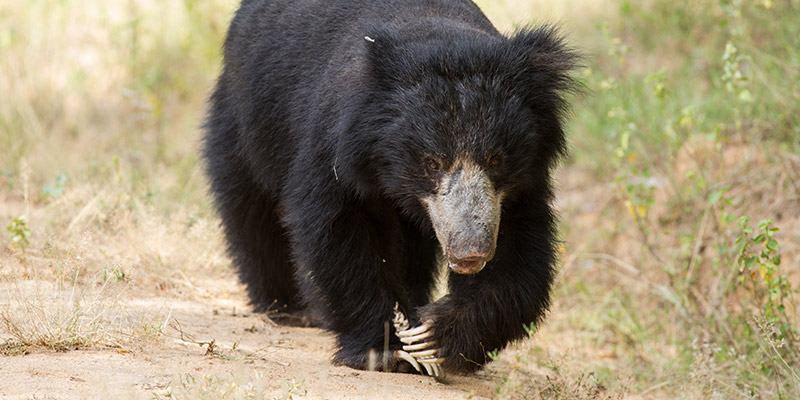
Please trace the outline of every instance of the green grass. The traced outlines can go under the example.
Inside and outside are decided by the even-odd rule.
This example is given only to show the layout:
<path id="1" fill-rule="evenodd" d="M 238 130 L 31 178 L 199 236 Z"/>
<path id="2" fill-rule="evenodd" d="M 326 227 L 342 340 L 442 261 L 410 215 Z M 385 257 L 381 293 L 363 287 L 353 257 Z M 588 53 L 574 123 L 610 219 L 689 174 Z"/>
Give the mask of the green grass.
<path id="1" fill-rule="evenodd" d="M 587 67 L 579 75 L 591 92 L 577 100 L 570 128 L 572 154 L 560 176 L 565 252 L 553 318 L 530 340 L 503 354 L 491 368 L 498 379 L 497 397 L 510 398 L 800 398 L 797 294 L 800 259 L 800 28 L 800 4 L 796 1 L 703 1 L 679 4 L 663 0 L 636 2 L 624 0 L 570 1 L 478 1 L 503 31 L 527 21 L 562 20 L 572 41 L 587 52 Z M 222 39 L 236 0 L 133 0 L 125 2 L 21 1 L 0 0 L 0 169 L 0 242 L 11 250 L 0 254 L 2 282 L 43 282 L 41 288 L 3 304 L 1 333 L 16 338 L 0 346 L 0 353 L 24 352 L 29 346 L 117 345 L 121 334 L 135 328 L 115 326 L 104 318 L 114 299 L 97 287 L 121 289 L 131 285 L 153 292 L 195 296 L 186 281 L 224 272 L 228 265 L 197 154 L 205 102 L 219 69 Z M 188 396 L 229 390 L 225 380 L 187 377 L 172 388 Z M 47 323 L 30 325 L 35 316 Z"/>
<path id="2" fill-rule="evenodd" d="M 584 263 L 599 254 L 616 276 L 611 282 L 602 272 L 565 268 L 560 295 L 570 317 L 555 329 L 586 331 L 596 338 L 594 345 L 615 355 L 606 365 L 614 372 L 605 387 L 658 397 L 793 398 L 800 396 L 797 292 L 799 221 L 795 218 L 800 190 L 800 116 L 800 60 L 799 3 L 771 2 L 702 1 L 687 5 L 658 1 L 645 5 L 621 0 L 616 17 L 596 22 L 596 35 L 605 41 L 589 48 L 592 61 L 582 76 L 593 95 L 578 104 L 572 131 L 573 154 L 568 170 L 585 171 L 595 183 L 612 188 L 597 220 L 615 222 L 582 227 L 569 219 L 574 209 L 563 211 L 568 255 Z M 778 224 L 761 221 L 760 228 L 736 223 L 744 215 L 776 219 Z M 787 224 L 787 229 L 773 232 L 769 226 Z"/>

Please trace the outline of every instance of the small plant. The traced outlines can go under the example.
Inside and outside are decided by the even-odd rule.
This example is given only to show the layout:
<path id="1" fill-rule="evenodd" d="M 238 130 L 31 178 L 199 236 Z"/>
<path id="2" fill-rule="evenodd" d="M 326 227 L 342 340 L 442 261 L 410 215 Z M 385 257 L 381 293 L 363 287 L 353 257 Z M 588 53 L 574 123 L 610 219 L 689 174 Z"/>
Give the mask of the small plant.
<path id="1" fill-rule="evenodd" d="M 534 322 L 529 323 L 531 324 L 523 325 L 523 328 L 526 333 L 528 337 L 532 337 L 536 332 L 538 329 Z"/>
<path id="2" fill-rule="evenodd" d="M 103 281 L 107 281 L 112 278 L 115 281 L 123 281 L 126 279 L 126 275 L 124 271 L 121 266 L 117 265 L 109 265 L 104 268 L 103 273 Z"/>
<path id="3" fill-rule="evenodd" d="M 62 173 L 57 176 L 54 183 L 45 184 L 42 188 L 40 199 L 43 200 L 50 198 L 55 199 L 59 197 L 63 194 L 65 185 L 67 181 L 67 176 Z"/>
<path id="4" fill-rule="evenodd" d="M 752 102 L 752 95 L 748 89 L 744 87 L 748 83 L 748 78 L 744 72 L 744 65 L 750 60 L 745 56 L 740 53 L 732 41 L 726 43 L 724 54 L 722 58 L 724 62 L 723 71 L 721 78 L 725 85 L 726 90 L 737 95 L 738 99 L 743 102 Z"/>
<path id="5" fill-rule="evenodd" d="M 786 304 L 790 304 L 793 291 L 787 278 L 781 274 L 780 268 L 781 260 L 779 243 L 773 236 L 780 229 L 773 226 L 773 219 L 767 219 L 760 221 L 757 232 L 749 225 L 750 217 L 744 216 L 739 219 L 739 224 L 742 234 L 737 238 L 738 252 L 737 263 L 739 267 L 739 281 L 741 285 L 746 285 L 749 281 L 752 285 L 754 291 L 763 298 L 762 310 L 768 323 L 776 324 L 781 333 L 781 337 L 786 337 L 792 334 L 794 329 L 786 310 Z"/>
<path id="6" fill-rule="evenodd" d="M 664 100 L 664 99 L 670 92 L 666 85 L 666 79 L 665 74 L 666 68 L 662 67 L 658 72 L 649 75 L 645 78 L 645 82 L 651 84 L 653 89 L 653 96 L 660 100 Z"/>
<path id="7" fill-rule="evenodd" d="M 11 242 L 10 246 L 12 250 L 16 247 L 20 247 L 23 253 L 29 244 L 30 229 L 27 226 L 27 219 L 25 215 L 23 215 L 13 219 L 9 225 L 5 228 L 11 233 Z"/>
<path id="8" fill-rule="evenodd" d="M 305 381 L 303 380 L 298 383 L 294 377 L 291 380 L 286 382 L 287 387 L 286 398 L 288 399 L 292 399 L 294 395 L 302 397 L 306 396 L 308 392 L 305 386 Z"/>

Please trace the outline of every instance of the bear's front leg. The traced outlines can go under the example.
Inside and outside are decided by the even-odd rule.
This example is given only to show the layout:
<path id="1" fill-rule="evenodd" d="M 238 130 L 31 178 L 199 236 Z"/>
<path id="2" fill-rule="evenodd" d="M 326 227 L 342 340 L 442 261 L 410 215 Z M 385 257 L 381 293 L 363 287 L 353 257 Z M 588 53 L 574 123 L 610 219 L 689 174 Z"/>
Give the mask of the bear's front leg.
<path id="1" fill-rule="evenodd" d="M 401 343 L 395 336 L 391 323 L 393 305 L 407 295 L 398 278 L 399 252 L 397 243 L 402 242 L 399 226 L 393 214 L 362 204 L 352 204 L 332 189 L 318 184 L 314 196 L 306 196 L 300 201 L 287 201 L 285 220 L 290 236 L 295 264 L 295 277 L 305 302 L 323 328 L 333 331 L 336 335 L 338 349 L 333 359 L 334 363 L 360 369 L 403 369 L 393 351 L 400 349 Z M 385 351 L 385 339 L 389 339 L 389 352 Z"/>
<path id="2" fill-rule="evenodd" d="M 406 345 L 406 350 L 417 348 L 411 346 L 434 343 L 436 362 L 440 363 L 446 371 L 461 372 L 471 372 L 481 367 L 488 361 L 488 352 L 502 349 L 510 342 L 525 336 L 525 326 L 540 322 L 550 303 L 550 292 L 555 273 L 554 224 L 554 218 L 547 204 L 533 204 L 519 201 L 504 208 L 495 257 L 479 273 L 467 275 L 450 272 L 450 292 L 442 298 L 419 309 L 419 319 L 424 322 L 412 332 L 415 339 Z M 417 357 L 418 362 L 425 358 Z"/>

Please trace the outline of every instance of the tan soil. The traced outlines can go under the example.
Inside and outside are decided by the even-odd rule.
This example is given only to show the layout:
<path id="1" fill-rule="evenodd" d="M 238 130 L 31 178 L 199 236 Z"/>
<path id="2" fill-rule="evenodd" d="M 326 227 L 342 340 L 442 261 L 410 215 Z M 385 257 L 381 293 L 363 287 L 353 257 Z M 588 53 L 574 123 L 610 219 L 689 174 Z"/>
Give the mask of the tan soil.
<path id="1" fill-rule="evenodd" d="M 240 289 L 229 298 L 208 298 L 195 301 L 161 298 L 138 298 L 123 300 L 127 312 L 163 310 L 159 313 L 170 318 L 169 326 L 161 336 L 145 337 L 117 348 L 95 348 L 61 352 L 38 350 L 23 356 L 0 356 L 0 398 L 54 398 L 58 399 L 99 398 L 151 398 L 172 393 L 193 397 L 198 393 L 190 390 L 203 387 L 202 380 L 217 377 L 225 384 L 218 384 L 217 391 L 231 386 L 252 384 L 265 398 L 305 398 L 350 399 L 354 398 L 415 399 L 487 398 L 493 396 L 494 382 L 486 371 L 469 377 L 450 376 L 448 384 L 437 383 L 434 379 L 422 375 L 360 371 L 332 365 L 330 359 L 334 349 L 333 336 L 319 329 L 278 326 L 262 315 L 249 312 Z M 181 388 L 181 381 L 188 374 L 197 381 L 189 389 Z M 217 287 L 239 287 L 232 279 L 216 282 Z M 215 342 L 215 354 L 207 355 L 207 346 L 200 343 Z M 293 393 L 288 392 L 293 383 L 296 387 Z M 216 398 L 213 392 L 205 398 Z"/>

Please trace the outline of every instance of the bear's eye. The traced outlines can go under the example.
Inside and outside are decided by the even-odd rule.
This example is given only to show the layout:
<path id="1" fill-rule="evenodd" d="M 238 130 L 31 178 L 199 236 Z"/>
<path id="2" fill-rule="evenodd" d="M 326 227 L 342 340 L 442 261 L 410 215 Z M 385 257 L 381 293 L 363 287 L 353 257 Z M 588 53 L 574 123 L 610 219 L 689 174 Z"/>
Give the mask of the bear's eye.
<path id="1" fill-rule="evenodd" d="M 436 161 L 432 159 L 428 159 L 426 162 L 426 164 L 427 168 L 431 171 L 438 171 L 440 167 L 439 163 Z"/>
<path id="2" fill-rule="evenodd" d="M 500 157 L 496 155 L 490 155 L 487 159 L 486 163 L 489 167 L 493 168 L 497 167 L 500 163 Z"/>

